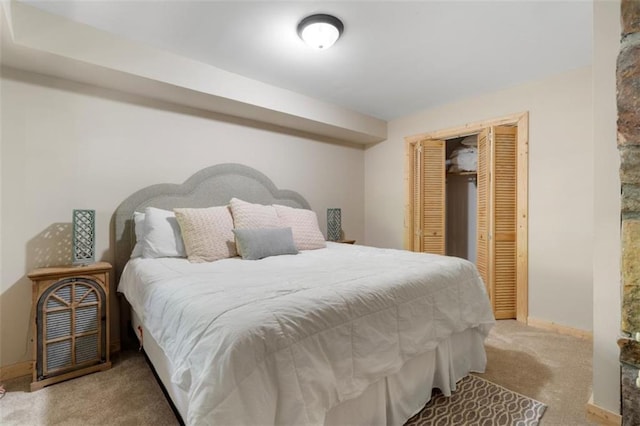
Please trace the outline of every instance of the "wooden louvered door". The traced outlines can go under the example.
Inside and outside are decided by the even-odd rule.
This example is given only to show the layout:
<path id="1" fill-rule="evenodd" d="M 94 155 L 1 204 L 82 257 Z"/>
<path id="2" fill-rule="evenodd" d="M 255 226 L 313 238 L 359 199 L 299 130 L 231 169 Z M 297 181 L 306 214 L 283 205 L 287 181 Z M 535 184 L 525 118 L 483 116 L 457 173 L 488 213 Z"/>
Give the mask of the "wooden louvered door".
<path id="1" fill-rule="evenodd" d="M 446 251 L 445 242 L 446 191 L 445 184 L 446 162 L 445 164 L 446 145 L 444 140 L 425 140 L 416 144 L 414 175 L 414 200 L 416 201 L 414 211 L 414 224 L 415 228 L 414 243 L 414 251 L 418 251 L 444 255 Z"/>
<path id="2" fill-rule="evenodd" d="M 491 151 L 492 155 L 490 184 L 491 188 L 491 222 L 490 257 L 492 262 L 491 273 L 492 301 L 496 318 L 501 319 L 516 318 L 516 261 L 517 257 L 516 236 L 517 178 L 517 127 L 496 126 L 491 129 Z"/>
<path id="3" fill-rule="evenodd" d="M 477 267 L 486 286 L 493 306 L 494 314 L 497 319 L 516 318 L 516 260 L 517 256 L 516 237 L 517 179 L 517 127 L 497 126 L 483 130 L 478 137 L 478 157 L 477 198 L 478 202 L 477 231 Z"/>
<path id="4" fill-rule="evenodd" d="M 422 252 L 422 211 L 423 201 L 422 176 L 423 152 L 421 143 L 419 142 L 413 146 L 412 155 L 412 193 L 411 195 L 412 199 L 411 206 L 412 210 L 411 219 L 413 225 L 412 234 L 412 243 L 411 250 L 418 252 Z"/>
<path id="5" fill-rule="evenodd" d="M 491 299 L 493 299 L 492 288 L 490 280 L 491 272 L 490 251 L 489 245 L 490 231 L 490 217 L 489 213 L 491 208 L 490 199 L 491 160 L 490 133 L 490 129 L 484 129 L 479 133 L 477 141 L 478 153 L 477 182 L 477 234 L 476 265 L 486 287 Z"/>

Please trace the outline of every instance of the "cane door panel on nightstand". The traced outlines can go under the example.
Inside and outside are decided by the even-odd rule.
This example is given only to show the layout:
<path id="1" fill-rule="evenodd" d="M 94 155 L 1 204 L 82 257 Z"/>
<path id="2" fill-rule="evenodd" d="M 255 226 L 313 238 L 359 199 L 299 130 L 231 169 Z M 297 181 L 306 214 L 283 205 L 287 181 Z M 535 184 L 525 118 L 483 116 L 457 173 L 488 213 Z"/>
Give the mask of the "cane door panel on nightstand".
<path id="1" fill-rule="evenodd" d="M 112 266 L 107 263 L 98 263 L 80 267 L 41 268 L 27 275 L 33 280 L 34 329 L 35 331 L 34 354 L 35 365 L 31 389 L 36 390 L 53 383 L 110 367 L 109 354 L 109 325 L 108 318 L 109 274 Z"/>

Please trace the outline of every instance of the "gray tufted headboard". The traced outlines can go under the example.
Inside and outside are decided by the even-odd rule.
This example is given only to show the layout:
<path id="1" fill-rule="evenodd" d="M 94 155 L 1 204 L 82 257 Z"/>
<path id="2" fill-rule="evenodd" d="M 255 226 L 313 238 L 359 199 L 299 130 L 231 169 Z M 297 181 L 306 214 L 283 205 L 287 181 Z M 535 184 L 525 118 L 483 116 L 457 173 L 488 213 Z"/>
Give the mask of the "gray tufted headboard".
<path id="1" fill-rule="evenodd" d="M 199 171 L 189 178 L 182 184 L 156 184 L 137 191 L 122 202 L 116 210 L 114 215 L 115 263 L 115 278 L 117 283 L 135 244 L 135 235 L 133 227 L 133 212 L 138 211 L 143 212 L 145 207 L 155 207 L 170 210 L 176 207 L 191 207 L 198 208 L 225 205 L 234 197 L 250 202 L 262 204 L 280 204 L 298 208 L 310 209 L 309 203 L 297 192 L 278 189 L 268 177 L 255 169 L 239 164 L 228 163 L 212 166 Z"/>

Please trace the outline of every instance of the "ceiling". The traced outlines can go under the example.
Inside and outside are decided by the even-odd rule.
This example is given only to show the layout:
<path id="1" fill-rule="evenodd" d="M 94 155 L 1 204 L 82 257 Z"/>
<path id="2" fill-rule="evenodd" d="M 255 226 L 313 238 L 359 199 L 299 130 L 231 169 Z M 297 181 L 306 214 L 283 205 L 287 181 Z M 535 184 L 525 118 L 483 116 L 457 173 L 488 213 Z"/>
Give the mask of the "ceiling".
<path id="1" fill-rule="evenodd" d="M 206 63 L 225 70 L 383 119 L 388 120 L 459 99 L 492 91 L 589 65 L 592 57 L 592 3 L 588 1 L 418 1 L 410 2 L 396 1 L 286 2 L 282 1 L 232 2 L 178 0 L 170 1 L 22 1 L 52 13 L 146 44 Z M 322 51 L 310 49 L 297 37 L 296 26 L 301 19 L 312 13 L 330 13 L 340 18 L 345 24 L 344 34 L 332 48 Z"/>

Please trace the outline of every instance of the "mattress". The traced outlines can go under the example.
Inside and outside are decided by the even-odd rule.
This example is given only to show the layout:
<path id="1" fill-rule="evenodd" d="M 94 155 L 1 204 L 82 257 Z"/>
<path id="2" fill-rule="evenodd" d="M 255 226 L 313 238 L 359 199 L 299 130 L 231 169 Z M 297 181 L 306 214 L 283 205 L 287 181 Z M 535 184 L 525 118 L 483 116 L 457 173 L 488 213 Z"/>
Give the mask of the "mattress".
<path id="1" fill-rule="evenodd" d="M 484 286 L 473 264 L 462 259 L 401 251 L 329 243 L 326 249 L 306 251 L 294 256 L 278 256 L 252 262 L 235 258 L 204 264 L 191 264 L 184 259 L 133 259 L 125 268 L 118 290 L 124 293 L 148 333 L 171 365 L 170 382 L 186 395 L 186 424 L 324 424 L 335 408 L 359 397 L 386 378 L 398 373 L 412 360 L 450 348 L 451 340 L 467 333 L 481 343 L 494 321 Z M 451 369 L 456 357 L 444 357 L 439 370 Z M 485 366 L 468 362 L 465 368 L 481 369 Z M 478 351 L 477 341 L 472 350 Z"/>

